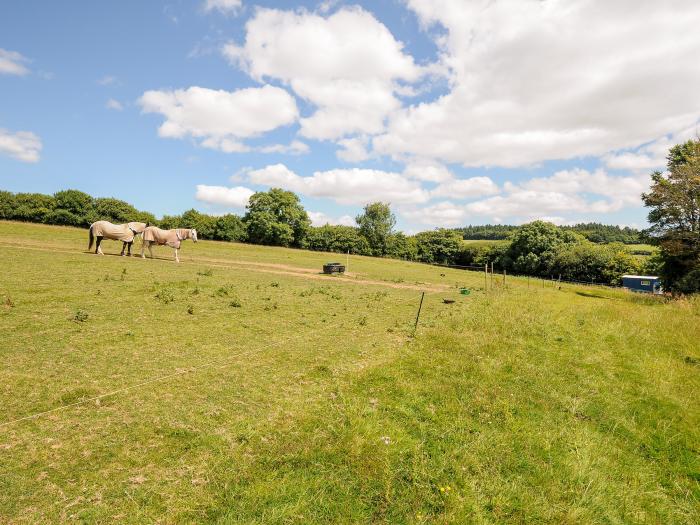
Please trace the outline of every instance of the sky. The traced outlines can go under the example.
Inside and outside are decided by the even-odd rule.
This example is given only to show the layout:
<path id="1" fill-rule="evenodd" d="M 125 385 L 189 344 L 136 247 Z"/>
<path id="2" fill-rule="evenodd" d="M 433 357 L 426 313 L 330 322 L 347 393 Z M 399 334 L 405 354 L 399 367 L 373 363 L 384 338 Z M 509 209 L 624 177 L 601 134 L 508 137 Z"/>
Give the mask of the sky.
<path id="1" fill-rule="evenodd" d="M 489 223 L 519 224 L 539 218 L 562 224 L 592 221 L 644 228 L 647 216 L 639 195 L 648 188 L 651 171 L 664 168 L 668 147 L 700 134 L 700 3 L 696 0 L 414 0 L 333 1 L 175 0 L 162 2 L 141 0 L 52 2 L 27 0 L 0 5 L 0 190 L 51 193 L 72 187 L 97 196 L 120 198 L 157 215 L 180 213 L 193 207 L 212 214 L 244 213 L 249 196 L 276 186 L 298 193 L 314 224 L 351 224 L 364 205 L 377 200 L 390 203 L 402 230 L 410 233 L 427 229 Z"/>

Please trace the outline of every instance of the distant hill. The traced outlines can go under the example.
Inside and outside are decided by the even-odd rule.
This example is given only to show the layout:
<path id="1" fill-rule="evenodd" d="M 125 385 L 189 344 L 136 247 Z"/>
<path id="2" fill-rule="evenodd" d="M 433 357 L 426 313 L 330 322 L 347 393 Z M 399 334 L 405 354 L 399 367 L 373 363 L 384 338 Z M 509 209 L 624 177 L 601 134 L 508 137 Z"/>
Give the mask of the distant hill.
<path id="1" fill-rule="evenodd" d="M 592 242 L 601 244 L 615 242 L 621 242 L 625 244 L 638 244 L 643 242 L 643 237 L 641 231 L 628 227 L 622 227 L 614 225 L 608 225 L 597 223 L 581 223 L 571 226 L 562 226 L 563 229 L 568 229 L 579 233 Z M 502 240 L 506 239 L 515 231 L 520 227 L 512 225 L 469 225 L 469 226 L 453 229 L 460 233 L 465 240 Z"/>

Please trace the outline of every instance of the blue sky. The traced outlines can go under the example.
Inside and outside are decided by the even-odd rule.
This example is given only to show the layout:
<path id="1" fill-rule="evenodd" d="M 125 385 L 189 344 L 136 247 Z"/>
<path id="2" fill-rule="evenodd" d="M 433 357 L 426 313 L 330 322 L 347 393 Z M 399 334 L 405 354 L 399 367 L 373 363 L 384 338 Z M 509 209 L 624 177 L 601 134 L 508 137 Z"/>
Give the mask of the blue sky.
<path id="1" fill-rule="evenodd" d="M 700 68 L 692 67 L 700 53 L 700 5 L 682 0 L 683 18 L 660 2 L 622 0 L 612 5 L 602 1 L 376 0 L 372 2 L 284 2 L 237 0 L 186 0 L 166 2 L 42 2 L 27 0 L 0 6 L 0 189 L 51 193 L 66 187 L 123 199 L 157 214 L 178 213 L 192 207 L 213 213 L 242 212 L 249 194 L 277 185 L 297 192 L 316 223 L 350 223 L 365 202 L 390 201 L 404 231 L 492 222 L 519 223 L 542 217 L 561 224 L 588 220 L 644 226 L 646 214 L 639 200 L 652 170 L 662 168 L 668 146 L 696 135 L 700 118 Z"/>

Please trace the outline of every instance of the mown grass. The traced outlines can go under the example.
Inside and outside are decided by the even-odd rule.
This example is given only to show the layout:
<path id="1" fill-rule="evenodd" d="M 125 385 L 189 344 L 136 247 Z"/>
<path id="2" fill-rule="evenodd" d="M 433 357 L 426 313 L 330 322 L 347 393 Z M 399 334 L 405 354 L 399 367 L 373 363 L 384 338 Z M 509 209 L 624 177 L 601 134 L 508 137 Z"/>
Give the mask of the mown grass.
<path id="1" fill-rule="evenodd" d="M 239 523 L 697 523 L 700 516 L 700 411 L 697 400 L 700 389 L 700 301 L 671 302 L 602 288 L 565 286 L 496 276 L 486 292 L 483 274 L 351 256 L 352 279 L 323 278 L 314 272 L 332 255 L 262 247 L 205 242 L 184 245 L 182 263 L 84 254 L 85 231 L 0 222 L 0 333 L 0 522 Z M 412 335 L 419 292 L 403 285 L 428 288 L 418 331 Z M 284 272 L 274 273 L 252 263 L 285 264 Z M 35 419 L 7 423 L 25 416 L 56 409 Z M 462 284 L 473 290 L 468 297 L 455 292 Z"/>

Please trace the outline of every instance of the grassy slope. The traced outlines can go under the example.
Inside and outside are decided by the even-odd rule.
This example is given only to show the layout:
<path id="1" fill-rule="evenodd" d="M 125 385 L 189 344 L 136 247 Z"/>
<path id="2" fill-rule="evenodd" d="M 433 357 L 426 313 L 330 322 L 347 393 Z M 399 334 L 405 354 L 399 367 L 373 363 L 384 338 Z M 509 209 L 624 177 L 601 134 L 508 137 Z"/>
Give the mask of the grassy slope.
<path id="1" fill-rule="evenodd" d="M 394 261 L 352 257 L 349 265 L 358 278 L 425 287 L 468 285 L 474 292 L 466 298 L 449 291 L 427 295 L 418 336 L 410 338 L 417 297 L 416 290 L 270 272 L 232 260 L 313 269 L 336 255 L 209 242 L 185 243 L 182 263 L 84 255 L 85 231 L 0 222 L 0 334 L 0 424 L 169 374 L 178 375 L 26 421 L 0 426 L 0 522 L 42 521 L 279 523 L 373 522 L 548 523 L 697 523 L 700 516 L 700 412 L 697 401 L 700 390 L 700 302 L 666 303 L 617 291 L 570 287 L 558 290 L 538 282 L 510 278 L 505 289 L 496 278 L 493 290 L 483 293 L 483 275 Z M 89 314 L 85 322 L 74 321 L 78 309 Z M 442 305 L 442 297 L 457 298 L 456 304 Z"/>

